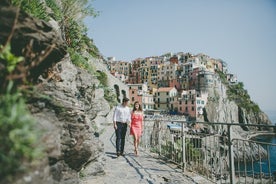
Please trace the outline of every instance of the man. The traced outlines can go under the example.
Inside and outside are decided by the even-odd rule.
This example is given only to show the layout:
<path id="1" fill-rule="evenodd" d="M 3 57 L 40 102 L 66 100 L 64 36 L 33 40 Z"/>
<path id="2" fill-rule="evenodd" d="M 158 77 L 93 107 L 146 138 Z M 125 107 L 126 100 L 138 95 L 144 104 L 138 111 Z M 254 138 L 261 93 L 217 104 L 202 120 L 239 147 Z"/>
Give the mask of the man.
<path id="1" fill-rule="evenodd" d="M 113 118 L 114 127 L 116 135 L 116 149 L 117 157 L 121 156 L 120 155 L 124 156 L 125 137 L 126 135 L 128 122 L 129 124 L 131 120 L 131 112 L 129 107 L 128 106 L 129 99 L 127 98 L 123 98 L 123 100 L 122 104 L 116 107 Z"/>

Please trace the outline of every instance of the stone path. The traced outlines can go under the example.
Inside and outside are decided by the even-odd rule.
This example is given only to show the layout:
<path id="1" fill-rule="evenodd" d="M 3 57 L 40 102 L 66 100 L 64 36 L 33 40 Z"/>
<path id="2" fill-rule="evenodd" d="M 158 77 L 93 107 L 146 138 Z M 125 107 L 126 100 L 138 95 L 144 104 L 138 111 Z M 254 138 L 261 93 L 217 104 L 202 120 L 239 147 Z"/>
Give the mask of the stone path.
<path id="1" fill-rule="evenodd" d="M 140 149 L 139 156 L 134 156 L 133 149 L 132 138 L 127 131 L 127 139 L 125 147 L 125 151 L 126 153 L 124 157 L 123 156 L 117 157 L 115 153 L 115 137 L 114 130 L 112 125 L 108 125 L 105 130 L 105 132 L 101 135 L 101 139 L 104 143 L 104 147 L 106 156 L 105 175 L 99 176 L 94 176 L 90 178 L 84 178 L 81 184 L 135 184 L 139 183 L 144 184 L 189 184 L 200 183 L 205 184 L 210 183 L 209 181 L 204 179 L 201 177 L 191 173 L 183 174 L 180 169 L 176 168 L 176 166 L 165 162 L 160 159 L 155 158 L 154 156 L 141 150 Z"/>

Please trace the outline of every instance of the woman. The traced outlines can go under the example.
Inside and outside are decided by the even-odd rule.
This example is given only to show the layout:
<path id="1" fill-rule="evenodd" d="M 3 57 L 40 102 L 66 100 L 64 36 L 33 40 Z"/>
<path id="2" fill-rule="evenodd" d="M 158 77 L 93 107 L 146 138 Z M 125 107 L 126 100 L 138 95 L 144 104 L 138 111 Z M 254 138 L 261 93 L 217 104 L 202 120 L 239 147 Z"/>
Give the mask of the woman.
<path id="1" fill-rule="evenodd" d="M 143 113 L 141 105 L 136 101 L 134 104 L 134 106 L 131 115 L 130 136 L 131 135 L 133 135 L 134 139 L 134 152 L 137 157 L 138 154 L 138 147 L 140 140 L 141 134 L 142 136 L 143 124 Z"/>

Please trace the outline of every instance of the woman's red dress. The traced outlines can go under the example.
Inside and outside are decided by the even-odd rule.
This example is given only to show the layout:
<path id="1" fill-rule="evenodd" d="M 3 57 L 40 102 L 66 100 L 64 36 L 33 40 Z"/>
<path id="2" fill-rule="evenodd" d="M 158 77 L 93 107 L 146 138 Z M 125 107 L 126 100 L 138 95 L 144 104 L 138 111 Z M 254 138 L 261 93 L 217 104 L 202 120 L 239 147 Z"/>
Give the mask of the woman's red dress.
<path id="1" fill-rule="evenodd" d="M 143 113 L 141 112 L 139 112 L 135 111 L 137 112 L 132 112 L 131 117 L 130 135 L 132 135 L 141 136 L 142 134 L 142 127 L 143 117 Z"/>

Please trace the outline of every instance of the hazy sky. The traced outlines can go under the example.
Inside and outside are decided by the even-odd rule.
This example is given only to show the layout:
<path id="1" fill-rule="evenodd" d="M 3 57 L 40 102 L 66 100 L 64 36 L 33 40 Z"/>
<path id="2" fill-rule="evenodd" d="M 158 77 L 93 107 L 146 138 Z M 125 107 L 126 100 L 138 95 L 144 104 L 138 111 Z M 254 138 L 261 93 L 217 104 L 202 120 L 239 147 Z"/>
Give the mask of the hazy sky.
<path id="1" fill-rule="evenodd" d="M 94 41 L 102 54 L 106 57 L 113 56 L 118 60 L 131 61 L 139 57 L 143 58 L 151 56 L 159 56 L 168 52 L 189 52 L 193 54 L 203 53 L 215 59 L 221 59 L 227 63 L 230 72 L 237 75 L 239 81 L 243 82 L 252 100 L 258 104 L 263 111 L 276 110 L 276 78 L 275 74 L 276 66 L 276 0 L 94 0 L 92 6 L 101 14 L 96 18 L 91 18 L 84 20 L 89 29 L 88 34 Z"/>

